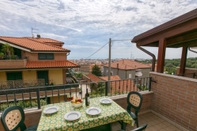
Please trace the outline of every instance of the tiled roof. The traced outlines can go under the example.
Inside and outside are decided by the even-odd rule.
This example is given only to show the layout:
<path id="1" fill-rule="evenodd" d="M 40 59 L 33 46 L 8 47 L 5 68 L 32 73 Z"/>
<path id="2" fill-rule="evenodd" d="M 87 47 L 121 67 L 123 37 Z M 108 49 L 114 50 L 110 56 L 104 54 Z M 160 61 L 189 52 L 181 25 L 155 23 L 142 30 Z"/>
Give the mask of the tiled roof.
<path id="1" fill-rule="evenodd" d="M 152 67 L 146 64 L 144 64 L 134 61 L 135 60 L 123 59 L 125 60 L 121 60 L 111 63 L 111 68 L 117 68 L 126 70 L 137 69 L 146 68 L 150 68 Z M 108 67 L 108 63 L 107 65 L 103 65 L 106 66 Z"/>
<path id="2" fill-rule="evenodd" d="M 121 80 L 121 78 L 117 75 L 112 75 L 114 76 L 110 76 L 110 81 Z M 101 76 L 103 77 L 98 77 L 101 79 L 105 81 L 108 81 L 108 76 Z"/>
<path id="3" fill-rule="evenodd" d="M 86 76 L 90 79 L 92 80 L 90 81 L 97 82 L 102 81 L 99 77 L 93 74 L 90 73 Z"/>
<path id="4" fill-rule="evenodd" d="M 65 49 L 59 46 L 56 46 L 56 44 L 63 45 L 63 42 L 58 41 L 48 38 L 39 38 L 23 37 L 10 37 L 0 36 L 0 40 L 16 45 L 33 51 L 54 51 L 63 52 L 67 51 L 65 52 L 70 52 L 70 50 Z M 53 42 L 54 44 L 54 45 L 52 44 Z"/>
<path id="5" fill-rule="evenodd" d="M 61 67 L 71 68 L 80 67 L 76 64 L 72 63 L 73 62 L 66 60 L 62 60 L 64 61 L 28 61 L 26 67 L 27 68 L 63 68 Z"/>

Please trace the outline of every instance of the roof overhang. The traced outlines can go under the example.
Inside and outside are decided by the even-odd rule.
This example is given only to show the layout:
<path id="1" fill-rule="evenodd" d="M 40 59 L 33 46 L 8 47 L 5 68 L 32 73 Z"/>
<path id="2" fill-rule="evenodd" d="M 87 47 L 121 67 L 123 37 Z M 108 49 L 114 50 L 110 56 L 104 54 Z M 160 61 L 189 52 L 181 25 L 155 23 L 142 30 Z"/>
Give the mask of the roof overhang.
<path id="1" fill-rule="evenodd" d="M 16 44 L 8 43 L 10 42 L 0 40 L 0 43 L 6 45 L 4 44 L 9 44 L 10 46 L 24 51 L 31 52 L 31 50 L 26 48 L 24 48 L 20 46 L 14 45 Z"/>
<path id="2" fill-rule="evenodd" d="M 134 37 L 131 42 L 137 43 L 137 46 L 141 46 L 158 47 L 159 43 L 159 40 L 164 39 L 165 39 L 166 43 L 166 47 L 173 48 L 177 48 L 186 46 L 191 47 L 197 47 L 197 9 L 195 9 L 187 13 L 172 20 L 154 28 L 145 32 Z"/>

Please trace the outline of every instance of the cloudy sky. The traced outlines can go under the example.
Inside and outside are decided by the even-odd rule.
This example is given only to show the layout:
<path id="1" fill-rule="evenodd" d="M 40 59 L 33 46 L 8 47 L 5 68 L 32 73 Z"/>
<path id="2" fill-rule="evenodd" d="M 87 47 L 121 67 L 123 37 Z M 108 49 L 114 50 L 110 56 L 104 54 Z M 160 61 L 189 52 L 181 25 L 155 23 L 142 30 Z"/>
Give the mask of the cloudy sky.
<path id="1" fill-rule="evenodd" d="M 131 39 L 135 36 L 183 14 L 196 8 L 197 8 L 197 4 L 196 0 L 0 0 L 0 36 L 17 36 L 21 37 L 25 36 L 32 37 L 32 31 L 34 35 L 39 34 L 43 37 L 52 38 L 64 42 L 64 48 L 71 50 L 71 52 L 67 59 L 84 59 L 88 58 L 92 59 L 99 58 L 103 59 L 108 58 L 108 52 L 109 48 L 108 43 L 110 37 L 112 40 L 112 46 L 111 50 L 112 54 L 112 58 L 152 58 L 136 48 L 134 43 L 131 43 Z M 166 58 L 180 58 L 180 50 L 167 50 Z M 152 52 L 157 56 L 157 48 L 145 48 Z M 196 54 L 189 52 L 188 57 L 196 57 Z"/>

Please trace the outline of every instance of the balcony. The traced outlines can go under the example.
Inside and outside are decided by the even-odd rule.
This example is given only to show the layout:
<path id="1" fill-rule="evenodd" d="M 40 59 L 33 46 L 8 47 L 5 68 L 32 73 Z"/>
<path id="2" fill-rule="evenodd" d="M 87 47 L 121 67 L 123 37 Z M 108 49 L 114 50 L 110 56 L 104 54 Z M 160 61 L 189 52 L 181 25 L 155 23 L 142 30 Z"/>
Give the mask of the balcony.
<path id="1" fill-rule="evenodd" d="M 197 131 L 197 104 L 196 100 L 197 96 L 197 80 L 180 76 L 169 75 L 160 73 L 151 72 L 150 74 L 152 79 L 146 80 L 142 80 L 138 81 L 134 80 L 111 81 L 110 84 L 113 89 L 108 90 L 107 83 L 100 84 L 105 88 L 98 88 L 99 83 L 90 83 L 80 84 L 78 88 L 67 85 L 68 86 L 58 86 L 36 87 L 32 87 L 24 89 L 20 88 L 21 95 L 14 99 L 18 89 L 9 89 L 9 95 L 5 95 L 8 90 L 0 90 L 0 100 L 1 104 L 0 108 L 2 109 L 3 107 L 2 103 L 9 103 L 7 100 L 9 99 L 13 101 L 12 104 L 16 104 L 20 97 L 22 101 L 30 98 L 38 101 L 41 97 L 44 98 L 51 97 L 51 103 L 55 102 L 68 101 L 70 97 L 76 95 L 83 98 L 84 92 L 84 88 L 88 87 L 92 89 L 91 95 L 94 97 L 102 95 L 107 95 L 125 109 L 127 105 L 126 101 L 127 93 L 132 90 L 140 91 L 141 88 L 137 86 L 147 84 L 148 90 L 142 91 L 141 92 L 143 96 L 143 101 L 139 117 L 139 124 L 141 125 L 148 122 L 148 131 L 156 131 L 160 130 L 173 131 L 175 130 L 180 131 L 184 130 Z M 25 109 L 26 115 L 25 122 L 27 126 L 33 125 L 39 122 L 41 111 L 42 101 L 35 106 L 30 103 L 28 108 Z M 117 123 L 113 123 L 112 126 L 113 131 L 120 129 L 120 125 Z M 127 130 L 134 128 L 127 125 Z M 4 130 L 1 124 L 0 126 L 0 130 Z M 96 88 L 96 92 L 92 92 L 94 88 Z M 30 97 L 33 95 L 34 93 L 34 97 Z"/>
<path id="2" fill-rule="evenodd" d="M 0 60 L 0 69 L 10 69 L 21 68 L 25 68 L 27 61 L 27 59 L 8 59 L 4 60 Z"/>

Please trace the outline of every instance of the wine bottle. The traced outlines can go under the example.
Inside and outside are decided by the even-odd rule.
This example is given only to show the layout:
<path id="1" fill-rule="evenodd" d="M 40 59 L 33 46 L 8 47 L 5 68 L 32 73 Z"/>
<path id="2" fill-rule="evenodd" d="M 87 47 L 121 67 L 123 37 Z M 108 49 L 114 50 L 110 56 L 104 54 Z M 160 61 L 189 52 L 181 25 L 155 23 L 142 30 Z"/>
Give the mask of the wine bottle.
<path id="1" fill-rule="evenodd" d="M 88 88 L 86 88 L 85 101 L 85 105 L 88 106 L 89 106 L 90 103 L 89 98 Z"/>

